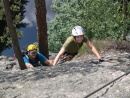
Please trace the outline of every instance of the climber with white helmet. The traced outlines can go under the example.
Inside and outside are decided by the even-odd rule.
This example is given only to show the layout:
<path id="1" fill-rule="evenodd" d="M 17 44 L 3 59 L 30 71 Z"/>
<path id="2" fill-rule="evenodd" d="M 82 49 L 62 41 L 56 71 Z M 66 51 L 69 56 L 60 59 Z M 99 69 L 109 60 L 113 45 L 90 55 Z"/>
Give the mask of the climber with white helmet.
<path id="1" fill-rule="evenodd" d="M 29 68 L 37 67 L 43 65 L 53 65 L 52 61 L 48 60 L 47 58 L 37 51 L 37 46 L 34 44 L 30 44 L 29 46 L 28 44 L 27 51 L 24 55 L 23 57 L 24 61 L 26 67 Z"/>
<path id="2" fill-rule="evenodd" d="M 64 44 L 63 45 L 61 49 L 55 59 L 53 63 L 53 65 L 56 65 L 57 64 L 59 60 L 65 61 L 69 61 L 69 60 L 73 59 L 74 56 L 78 54 L 79 49 L 82 47 L 83 43 L 86 43 L 87 45 L 93 52 L 97 57 L 99 60 L 99 62 L 102 62 L 103 61 L 100 56 L 97 50 L 96 49 L 91 43 L 85 35 L 84 32 L 83 28 L 80 26 L 75 26 L 72 30 L 72 36 L 68 37 Z"/>

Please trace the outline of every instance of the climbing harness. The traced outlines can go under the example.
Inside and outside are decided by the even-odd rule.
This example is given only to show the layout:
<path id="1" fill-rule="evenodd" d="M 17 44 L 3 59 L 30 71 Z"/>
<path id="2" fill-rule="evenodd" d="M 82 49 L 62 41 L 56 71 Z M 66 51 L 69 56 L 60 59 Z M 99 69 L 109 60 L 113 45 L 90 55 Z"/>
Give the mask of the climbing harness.
<path id="1" fill-rule="evenodd" d="M 67 61 L 68 61 L 72 60 L 75 56 L 76 54 L 77 56 L 78 52 L 74 53 L 69 53 L 65 52 L 63 55 L 62 57 L 61 55 L 60 62 L 57 64 L 61 64 Z"/>
<path id="2" fill-rule="evenodd" d="M 87 98 L 99 91 L 105 87 L 109 85 L 119 79 L 123 77 L 124 76 L 128 75 L 130 72 L 130 71 L 128 72 L 127 72 L 124 74 L 120 76 L 108 83 L 96 90 L 92 92 L 83 98 Z"/>

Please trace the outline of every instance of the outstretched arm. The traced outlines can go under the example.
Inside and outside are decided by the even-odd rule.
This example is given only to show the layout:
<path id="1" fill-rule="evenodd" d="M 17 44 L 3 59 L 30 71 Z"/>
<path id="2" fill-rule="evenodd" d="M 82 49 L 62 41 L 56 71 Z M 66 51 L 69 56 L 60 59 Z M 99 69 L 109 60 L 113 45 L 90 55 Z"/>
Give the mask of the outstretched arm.
<path id="1" fill-rule="evenodd" d="M 33 68 L 33 65 L 30 63 L 28 58 L 26 57 L 28 56 L 24 56 L 23 58 L 26 68 Z"/>
<path id="2" fill-rule="evenodd" d="M 54 65 L 53 64 L 53 62 L 52 61 L 47 59 L 44 63 L 50 66 Z"/>
<path id="3" fill-rule="evenodd" d="M 53 65 L 56 65 L 58 62 L 60 58 L 63 54 L 65 51 L 66 50 L 62 47 L 55 59 L 53 63 Z"/>
<path id="4" fill-rule="evenodd" d="M 92 45 L 90 41 L 87 41 L 86 43 L 93 52 L 97 57 L 99 60 L 101 58 L 98 52 L 94 46 Z"/>
<path id="5" fill-rule="evenodd" d="M 33 68 L 33 65 L 30 63 L 25 63 L 26 68 Z"/>

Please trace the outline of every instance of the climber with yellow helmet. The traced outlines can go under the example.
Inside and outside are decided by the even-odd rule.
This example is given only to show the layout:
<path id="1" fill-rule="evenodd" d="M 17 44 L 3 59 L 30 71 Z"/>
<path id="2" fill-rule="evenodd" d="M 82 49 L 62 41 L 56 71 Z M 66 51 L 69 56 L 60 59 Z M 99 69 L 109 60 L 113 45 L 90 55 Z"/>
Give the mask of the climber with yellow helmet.
<path id="1" fill-rule="evenodd" d="M 105 61 L 102 59 L 101 58 L 97 50 L 96 49 L 91 43 L 85 35 L 84 32 L 83 28 L 80 26 L 75 26 L 72 30 L 72 36 L 68 37 L 64 44 L 63 45 L 61 49 L 55 59 L 53 63 L 53 65 L 56 65 L 57 64 L 59 60 L 65 62 L 63 61 L 68 61 L 72 59 L 73 59 L 74 56 L 78 54 L 78 50 L 80 49 L 83 44 L 84 43 L 88 44 L 87 45 L 93 52 L 97 57 L 99 60 L 99 62 Z"/>
<path id="2" fill-rule="evenodd" d="M 47 65 L 53 65 L 52 61 L 48 60 L 47 58 L 37 51 L 37 46 L 34 44 L 30 44 L 27 48 L 27 53 L 25 54 L 23 58 L 26 66 L 28 68 L 40 66 L 44 64 Z M 40 64 L 39 62 L 40 60 Z"/>

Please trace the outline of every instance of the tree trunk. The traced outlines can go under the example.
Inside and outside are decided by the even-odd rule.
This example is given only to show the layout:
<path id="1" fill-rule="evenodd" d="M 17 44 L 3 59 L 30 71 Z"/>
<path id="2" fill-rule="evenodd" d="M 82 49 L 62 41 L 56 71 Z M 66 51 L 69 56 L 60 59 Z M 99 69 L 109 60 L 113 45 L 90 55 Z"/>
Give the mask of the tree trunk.
<path id="1" fill-rule="evenodd" d="M 123 19 L 122 17 L 123 22 L 123 26 L 122 39 L 125 40 L 126 40 L 127 32 L 127 23 L 128 9 L 128 0 L 123 0 Z"/>
<path id="2" fill-rule="evenodd" d="M 46 7 L 45 0 L 35 0 L 36 15 L 37 24 L 38 36 L 37 35 L 38 38 L 39 52 L 43 54 L 45 57 L 49 58 L 48 46 L 47 31 L 46 15 Z"/>
<path id="3" fill-rule="evenodd" d="M 23 60 L 19 45 L 18 40 L 17 34 L 15 28 L 13 24 L 13 21 L 11 15 L 9 4 L 9 0 L 3 0 L 4 7 L 6 18 L 7 23 L 9 30 L 12 40 L 14 52 L 16 56 L 17 60 L 18 58 L 18 62 L 20 66 L 20 67 L 22 70 L 26 68 L 26 67 Z"/>

